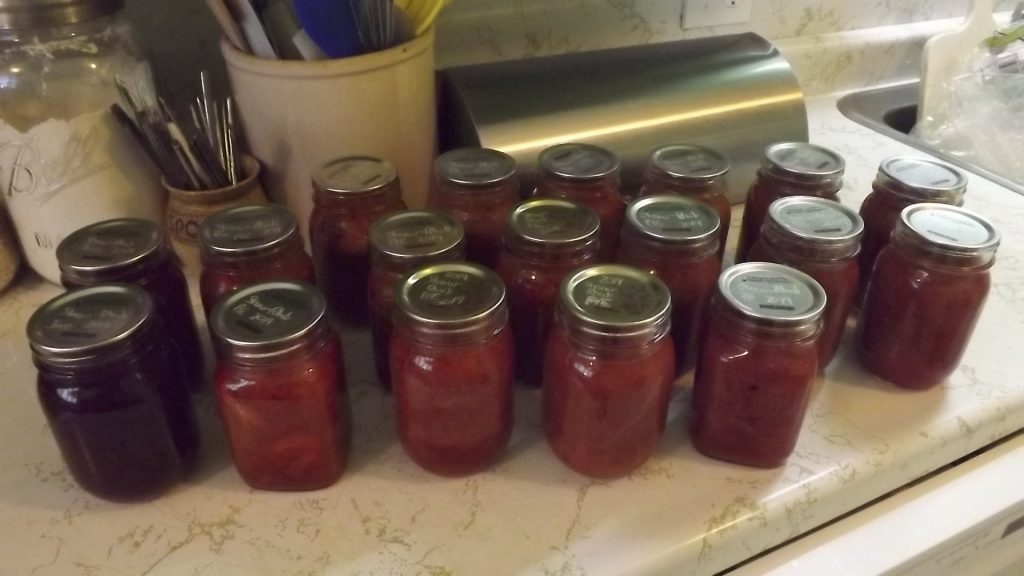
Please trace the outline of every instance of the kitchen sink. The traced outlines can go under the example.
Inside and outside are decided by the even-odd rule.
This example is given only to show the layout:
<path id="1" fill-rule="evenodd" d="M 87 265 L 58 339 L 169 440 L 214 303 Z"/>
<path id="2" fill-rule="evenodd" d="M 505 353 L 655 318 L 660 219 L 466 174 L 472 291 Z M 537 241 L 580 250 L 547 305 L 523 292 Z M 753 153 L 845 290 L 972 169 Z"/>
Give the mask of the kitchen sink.
<path id="1" fill-rule="evenodd" d="M 917 117 L 919 82 L 915 80 L 857 92 L 846 95 L 839 100 L 838 105 L 839 111 L 852 120 L 876 131 L 999 184 L 1019 194 L 1024 195 L 1024 185 L 966 160 L 943 152 L 911 135 Z"/>

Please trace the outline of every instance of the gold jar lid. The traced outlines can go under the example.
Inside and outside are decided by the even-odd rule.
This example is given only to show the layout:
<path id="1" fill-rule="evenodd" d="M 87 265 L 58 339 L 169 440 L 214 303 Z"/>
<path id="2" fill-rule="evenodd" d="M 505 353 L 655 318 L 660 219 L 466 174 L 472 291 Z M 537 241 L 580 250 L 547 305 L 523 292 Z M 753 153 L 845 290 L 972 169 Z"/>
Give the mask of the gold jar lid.
<path id="1" fill-rule="evenodd" d="M 539 167 L 546 173 L 565 180 L 584 181 L 600 179 L 618 173 L 620 166 L 620 162 L 618 158 L 612 151 L 595 145 L 578 143 L 567 143 L 552 146 L 543 150 L 539 156 Z"/>
<path id="2" fill-rule="evenodd" d="M 79 229 L 61 241 L 56 250 L 58 264 L 62 275 L 69 279 L 80 281 L 111 281 L 140 266 L 144 266 L 164 250 L 164 236 L 156 224 L 148 220 L 131 218 L 122 218 L 103 221 Z"/>
<path id="3" fill-rule="evenodd" d="M 628 208 L 626 214 L 626 222 L 623 231 L 637 236 L 642 239 L 664 245 L 683 246 L 693 246 L 713 242 L 717 243 L 719 239 L 720 220 L 716 211 L 706 204 L 677 195 L 655 195 L 642 198 L 632 203 Z"/>
<path id="4" fill-rule="evenodd" d="M 505 244 L 514 251 L 553 248 L 571 250 L 588 247 L 596 248 L 599 238 L 600 220 L 597 214 L 592 208 L 573 201 L 550 198 L 535 198 L 518 203 L 508 215 L 505 237 Z"/>
<path id="5" fill-rule="evenodd" d="M 516 173 L 516 161 L 510 156 L 502 152 L 487 148 L 459 148 L 441 154 L 435 161 L 435 174 L 439 179 L 464 186 L 471 187 L 479 187 L 493 185 L 514 177 Z"/>
<path id="6" fill-rule="evenodd" d="M 292 351 L 311 338 L 329 331 L 326 301 L 322 293 L 316 287 L 302 282 L 280 281 L 250 285 L 221 300 L 215 307 L 210 316 L 210 328 L 218 349 L 227 357 L 245 361 L 254 361 L 272 358 Z"/>
<path id="7" fill-rule="evenodd" d="M 654 275 L 630 266 L 614 264 L 606 264 L 585 268 L 567 276 L 561 284 L 559 302 L 562 310 L 571 320 L 574 326 L 591 334 L 632 336 L 646 334 L 656 337 L 667 332 L 670 323 L 671 297 L 667 286 Z"/>
<path id="8" fill-rule="evenodd" d="M 405 276 L 400 283 L 396 295 L 396 320 L 417 330 L 450 333 L 476 329 L 496 319 L 503 321 L 507 314 L 505 285 L 493 271 L 478 265 L 469 263 L 441 263 L 420 268 Z"/>
<path id="9" fill-rule="evenodd" d="M 430 210 L 405 210 L 380 219 L 372 225 L 369 232 L 370 254 L 373 261 L 389 261 L 409 267 L 444 260 L 459 260 L 463 259 L 464 243 L 464 230 L 461 223 L 448 214 L 440 211 Z"/>
<path id="10" fill-rule="evenodd" d="M 272 250 L 288 242 L 299 234 L 297 221 L 290 211 L 282 206 L 264 203 L 226 208 L 211 215 L 200 224 L 199 237 L 200 251 L 205 254 L 227 257 L 244 257 Z"/>
<path id="11" fill-rule="evenodd" d="M 687 181 L 695 183 L 705 183 L 724 176 L 730 169 L 730 162 L 724 155 L 717 151 L 703 146 L 688 144 L 671 144 L 657 148 L 652 152 L 649 163 L 648 170 L 655 174 L 664 178 Z"/>
<path id="12" fill-rule="evenodd" d="M 363 194 L 379 190 L 395 181 L 398 177 L 397 171 L 390 163 L 377 158 L 366 156 L 351 156 L 337 159 L 327 162 L 316 171 L 313 178 L 314 189 L 344 196 Z"/>

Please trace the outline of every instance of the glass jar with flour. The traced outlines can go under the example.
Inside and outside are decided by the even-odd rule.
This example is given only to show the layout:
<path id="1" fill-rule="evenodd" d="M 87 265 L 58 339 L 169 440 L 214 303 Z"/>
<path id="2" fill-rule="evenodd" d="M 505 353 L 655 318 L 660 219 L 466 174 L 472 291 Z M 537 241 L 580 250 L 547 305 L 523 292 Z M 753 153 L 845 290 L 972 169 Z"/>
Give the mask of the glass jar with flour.
<path id="1" fill-rule="evenodd" d="M 108 108 L 119 99 L 114 78 L 120 77 L 136 92 L 152 92 L 149 68 L 132 37 L 132 30 L 120 14 L 123 0 L 0 0 L 0 192 L 9 210 L 26 259 L 33 269 L 52 282 L 60 281 L 55 249 L 65 236 L 86 225 L 117 217 L 136 217 L 161 222 L 164 203 L 158 174 L 124 129 L 120 127 Z"/>

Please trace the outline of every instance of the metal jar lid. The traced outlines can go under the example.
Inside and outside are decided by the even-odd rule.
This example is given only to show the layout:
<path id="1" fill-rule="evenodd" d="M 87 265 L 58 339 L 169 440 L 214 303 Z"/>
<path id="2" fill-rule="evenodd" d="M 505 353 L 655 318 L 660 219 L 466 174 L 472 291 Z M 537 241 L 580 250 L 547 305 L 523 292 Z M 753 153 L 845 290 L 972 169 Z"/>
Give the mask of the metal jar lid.
<path id="1" fill-rule="evenodd" d="M 50 365 L 70 366 L 87 361 L 94 362 L 116 357 L 129 348 L 135 337 L 142 333 L 153 314 L 153 301 L 145 291 L 135 286 L 120 284 L 104 284 L 70 291 L 56 297 L 44 304 L 32 315 L 27 324 L 27 334 L 31 349 L 39 361 Z"/>
<path id="2" fill-rule="evenodd" d="M 774 201 L 769 207 L 762 234 L 769 241 L 775 243 L 795 242 L 824 250 L 823 256 L 833 259 L 849 257 L 859 252 L 860 240 L 864 230 L 864 222 L 857 212 L 838 202 L 822 198 L 806 196 L 792 196 Z"/>
<path id="3" fill-rule="evenodd" d="M 254 204 L 228 208 L 214 213 L 201 223 L 199 233 L 200 248 L 203 253 L 225 257 L 243 257 L 271 250 L 288 242 L 299 235 L 297 221 L 290 211 L 281 206 L 273 204 Z"/>
<path id="4" fill-rule="evenodd" d="M 545 149 L 539 154 L 539 166 L 545 172 L 563 179 L 574 180 L 591 180 L 603 178 L 617 173 L 620 167 L 620 162 L 617 156 L 611 151 L 601 147 L 588 144 L 576 143 L 558 144 Z"/>
<path id="5" fill-rule="evenodd" d="M 522 202 L 513 208 L 508 217 L 505 237 L 507 245 L 511 247 L 522 246 L 533 248 L 556 247 L 571 249 L 598 243 L 600 220 L 597 214 L 592 208 L 573 201 L 549 198 L 536 198 Z"/>
<path id="6" fill-rule="evenodd" d="M 341 195 L 355 195 L 376 191 L 394 182 L 398 177 L 397 171 L 390 163 L 377 158 L 365 156 L 353 156 L 333 160 L 326 163 L 315 172 L 313 179 L 314 189 Z"/>
<path id="7" fill-rule="evenodd" d="M 469 187 L 479 187 L 491 185 L 504 181 L 515 176 L 516 172 L 516 162 L 511 156 L 496 150 L 485 148 L 458 148 L 440 155 L 435 162 L 435 173 L 437 177 L 445 181 Z"/>
<path id="8" fill-rule="evenodd" d="M 71 25 L 109 15 L 119 11 L 124 7 L 123 0 L 0 0 L 0 30 L 24 30 Z"/>
<path id="9" fill-rule="evenodd" d="M 901 211 L 899 228 L 901 233 L 909 232 L 918 243 L 935 252 L 956 256 L 982 256 L 993 257 L 1000 243 L 1000 234 L 986 218 L 972 211 L 954 206 L 936 203 L 918 203 L 905 208 Z"/>
<path id="10" fill-rule="evenodd" d="M 693 246 L 719 240 L 720 219 L 716 211 L 706 204 L 687 198 L 675 195 L 655 195 L 642 198 L 632 203 L 627 210 L 624 232 L 633 234 L 642 239 L 666 245 Z"/>
<path id="11" fill-rule="evenodd" d="M 413 266 L 445 260 L 459 260 L 463 259 L 464 243 L 464 230 L 462 224 L 446 213 L 432 210 L 406 210 L 383 218 L 375 222 L 369 231 L 370 255 L 374 261 L 385 260 L 409 266 Z"/>
<path id="12" fill-rule="evenodd" d="M 762 324 L 790 327 L 802 327 L 817 322 L 822 316 L 826 303 L 826 294 L 821 285 L 808 275 L 792 268 L 774 263 L 752 262 L 732 266 L 719 277 L 718 292 L 730 307 L 747 319 Z"/>
<path id="13" fill-rule="evenodd" d="M 691 181 L 695 183 L 704 183 L 723 176 L 730 170 L 730 162 L 724 155 L 712 149 L 702 146 L 687 144 L 672 144 L 657 148 L 651 155 L 648 168 L 651 172 L 660 176 L 678 180 Z"/>
<path id="14" fill-rule="evenodd" d="M 580 270 L 566 277 L 561 284 L 559 304 L 571 320 L 573 325 L 587 332 L 608 335 L 632 336 L 648 333 L 655 329 L 654 337 L 668 331 L 671 308 L 671 295 L 665 284 L 654 275 L 630 266 L 608 264 L 594 266 Z"/>
<path id="15" fill-rule="evenodd" d="M 329 330 L 326 301 L 323 295 L 316 287 L 302 282 L 280 281 L 251 285 L 229 296 L 216 305 L 210 317 L 210 327 L 216 344 L 225 355 L 238 360 L 256 360 L 272 358 L 300 347 L 309 339 Z"/>
<path id="16" fill-rule="evenodd" d="M 415 328 L 432 332 L 451 333 L 478 328 L 495 319 L 503 320 L 507 314 L 505 285 L 493 271 L 478 265 L 467 263 L 442 263 L 421 268 L 405 276 L 400 283 L 396 298 L 396 318 Z"/>
<path id="17" fill-rule="evenodd" d="M 74 232 L 63 240 L 55 250 L 61 274 L 72 279 L 101 281 L 112 280 L 138 266 L 143 265 L 157 255 L 161 254 L 164 244 L 163 234 L 155 223 L 144 219 L 125 218 L 107 220 L 84 227 Z"/>
<path id="18" fill-rule="evenodd" d="M 818 145 L 801 142 L 785 142 L 771 145 L 766 149 L 762 161 L 762 169 L 778 178 L 798 183 L 821 184 L 830 184 L 839 187 L 845 170 L 845 162 L 841 156 L 829 149 Z"/>
<path id="19" fill-rule="evenodd" d="M 959 170 L 953 167 L 931 159 L 912 157 L 893 157 L 885 160 L 880 164 L 876 178 L 876 184 L 898 195 L 917 201 L 958 205 L 962 204 L 968 181 L 966 176 Z"/>

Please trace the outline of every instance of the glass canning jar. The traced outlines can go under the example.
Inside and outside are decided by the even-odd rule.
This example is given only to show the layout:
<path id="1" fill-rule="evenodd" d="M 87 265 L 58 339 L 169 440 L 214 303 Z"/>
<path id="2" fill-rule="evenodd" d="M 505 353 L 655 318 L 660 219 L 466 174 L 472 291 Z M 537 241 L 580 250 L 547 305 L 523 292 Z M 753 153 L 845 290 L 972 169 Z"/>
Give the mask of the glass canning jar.
<path id="1" fill-rule="evenodd" d="M 69 291 L 47 302 L 34 313 L 27 325 L 28 339 L 38 371 L 37 392 L 45 415 L 71 476 L 84 490 L 101 498 L 117 501 L 149 500 L 166 492 L 186 477 L 197 451 L 199 436 L 183 369 L 177 353 L 162 337 L 162 327 L 149 295 L 139 287 L 122 284 L 108 284 Z"/>
<path id="2" fill-rule="evenodd" d="M 181 356 L 192 392 L 198 391 L 204 379 L 203 351 L 199 339 L 187 282 L 178 260 L 157 225 L 150 221 L 137 219 L 114 219 L 91 225 L 74 232 L 58 245 L 57 256 L 61 272 L 61 282 L 67 289 L 117 282 L 137 285 L 151 296 L 157 314 Z"/>
<path id="3" fill-rule="evenodd" d="M 566 465 L 580 473 L 600 478 L 621 477 L 641 466 L 655 451 L 665 427 L 669 395 L 675 372 L 673 347 L 669 337 L 671 299 L 668 289 L 657 277 L 636 268 L 619 265 L 600 265 L 581 270 L 566 278 L 561 287 L 555 325 L 548 340 L 544 362 L 543 419 L 547 441 L 555 453 Z"/>
<path id="4" fill-rule="evenodd" d="M 494 268 L 502 247 L 502 240 L 507 214 L 520 199 L 520 185 L 516 170 L 515 159 L 499 151 L 483 148 L 461 148 L 441 154 L 435 162 L 433 183 L 427 202 L 428 207 L 447 212 L 460 222 L 465 230 L 467 260 Z"/>
<path id="5" fill-rule="evenodd" d="M 927 158 L 895 157 L 884 160 L 880 165 L 872 189 L 861 205 L 860 214 L 864 222 L 864 234 L 860 259 L 862 273 L 859 292 L 862 298 L 878 255 L 889 242 L 890 237 L 899 223 L 901 211 L 909 205 L 917 203 L 940 203 L 962 207 L 967 185 L 967 177 L 954 167 Z"/>
<path id="6" fill-rule="evenodd" d="M 233 461 L 244 481 L 253 488 L 268 490 L 312 490 L 327 487 L 339 479 L 345 467 L 350 441 L 350 421 L 340 343 L 328 320 L 325 298 L 313 285 L 295 282 L 268 282 L 247 287 L 222 300 L 211 314 L 210 326 L 219 354 L 214 386 L 218 409 L 228 437 Z"/>
<path id="7" fill-rule="evenodd" d="M 755 181 L 749 189 L 744 210 L 735 262 L 746 262 L 749 251 L 758 239 L 769 207 L 774 201 L 787 196 L 813 196 L 834 200 L 842 186 L 845 162 L 838 154 L 826 148 L 812 144 L 799 142 L 776 143 L 766 149 Z"/>
<path id="8" fill-rule="evenodd" d="M 625 210 L 625 205 L 620 193 L 620 161 L 614 153 L 604 148 L 587 144 L 570 143 L 549 147 L 540 153 L 538 163 L 538 180 L 535 196 L 559 198 L 579 202 L 592 208 L 599 216 L 601 228 L 600 236 L 601 240 L 600 250 L 603 260 L 611 260 L 615 254 Z"/>
<path id="9" fill-rule="evenodd" d="M 699 452 L 712 458 L 754 467 L 771 468 L 783 465 L 795 447 L 817 370 L 817 341 L 827 297 L 820 285 L 806 274 L 779 264 L 758 262 L 736 265 L 722 274 L 703 330 L 693 389 L 691 428 L 692 443 Z"/>
<path id="10" fill-rule="evenodd" d="M 392 333 L 395 298 L 395 291 L 403 276 L 415 269 L 426 265 L 449 261 L 460 261 L 464 259 L 465 238 L 462 225 L 447 213 L 430 210 L 415 211 L 411 210 L 396 213 L 378 220 L 370 229 L 370 246 L 371 270 L 368 282 L 368 302 L 375 363 L 380 383 L 388 389 L 391 385 L 389 358 L 389 345 Z"/>
<path id="11" fill-rule="evenodd" d="M 220 299 L 248 285 L 277 280 L 288 280 L 311 283 L 315 281 L 313 262 L 305 251 L 296 219 L 285 207 L 272 204 L 255 204 L 220 210 L 204 220 L 200 226 L 199 238 L 201 263 L 200 286 L 201 299 L 207 318 Z"/>
<path id="12" fill-rule="evenodd" d="M 108 109 L 120 100 L 115 81 L 120 76 L 134 92 L 152 93 L 151 72 L 127 20 L 122 16 L 122 0 L 3 0 L 0 4 L 0 192 L 7 204 L 28 264 L 47 280 L 58 284 L 60 275 L 55 250 L 60 241 L 68 234 L 84 226 L 111 218 L 134 217 L 160 222 L 163 217 L 164 197 L 156 169 Z"/>
<path id="13" fill-rule="evenodd" d="M 391 367 L 399 438 L 406 452 L 418 465 L 433 473 L 446 476 L 463 476 L 486 469 L 499 459 L 509 441 L 513 418 L 513 339 L 509 329 L 504 286 L 496 274 L 481 266 L 465 263 L 445 263 L 422 268 L 406 276 L 400 286 L 396 304 L 395 327 L 391 342 Z"/>
<path id="14" fill-rule="evenodd" d="M 392 165 L 380 159 L 356 156 L 332 160 L 317 170 L 313 178 L 314 192 L 314 205 L 309 224 L 312 250 L 318 285 L 325 294 L 331 310 L 347 323 L 354 325 L 368 324 L 369 314 L 366 298 L 370 267 L 369 252 L 369 229 L 376 220 L 391 213 L 406 209 L 397 171 Z"/>
<path id="15" fill-rule="evenodd" d="M 653 151 L 644 172 L 640 196 L 674 194 L 686 197 L 711 206 L 715 210 L 720 223 L 718 257 L 722 259 L 731 222 L 732 207 L 727 197 L 728 189 L 726 178 L 731 166 L 729 160 L 719 152 L 702 146 L 686 144 L 674 144 L 661 147 Z"/>
<path id="16" fill-rule="evenodd" d="M 837 202 L 820 198 L 799 196 L 780 199 L 772 203 L 759 240 L 751 249 L 748 260 L 770 262 L 787 265 L 811 276 L 824 288 L 827 298 L 827 304 L 824 312 L 822 333 L 819 339 L 819 371 L 823 371 L 835 354 L 846 326 L 846 321 L 856 297 L 859 275 L 858 255 L 864 226 L 860 217 L 851 209 Z"/>
<path id="17" fill-rule="evenodd" d="M 903 388 L 926 389 L 939 385 L 957 368 L 965 350 L 990 288 L 990 272 L 1000 240 L 999 234 L 985 218 L 971 211 L 943 204 L 925 203 L 905 207 L 889 244 L 879 255 L 867 291 L 858 327 L 857 343 L 860 361 L 868 370 L 886 380 Z"/>
<path id="18" fill-rule="evenodd" d="M 677 195 L 658 195 L 641 198 L 628 207 L 619 248 L 618 261 L 650 272 L 656 275 L 667 285 L 672 297 L 672 324 L 671 333 L 675 351 L 677 371 L 681 373 L 691 369 L 695 360 L 699 324 L 721 271 L 719 251 L 719 221 L 715 210 L 709 205 Z"/>
<path id="19" fill-rule="evenodd" d="M 504 241 L 504 248 L 499 258 L 496 270 L 508 289 L 508 304 L 513 321 L 512 326 L 516 343 L 516 376 L 521 382 L 534 387 L 541 386 L 544 349 L 558 296 L 559 287 L 564 277 L 572 271 L 595 262 L 600 242 L 599 233 L 600 225 L 597 213 L 583 204 L 559 199 L 541 198 L 522 202 L 509 214 Z"/>

